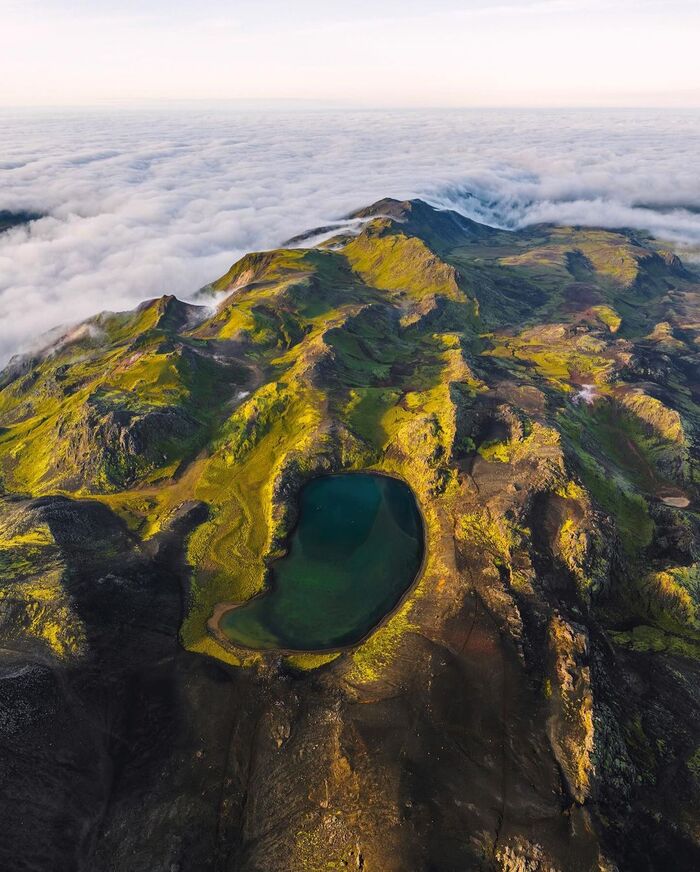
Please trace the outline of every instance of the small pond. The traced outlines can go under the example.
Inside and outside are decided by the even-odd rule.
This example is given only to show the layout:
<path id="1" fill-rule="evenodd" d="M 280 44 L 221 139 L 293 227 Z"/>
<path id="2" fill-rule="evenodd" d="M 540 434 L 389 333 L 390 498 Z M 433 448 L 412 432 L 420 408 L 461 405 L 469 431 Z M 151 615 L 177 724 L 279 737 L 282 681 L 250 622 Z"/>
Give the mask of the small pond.
<path id="1" fill-rule="evenodd" d="M 364 473 L 349 473 L 323 476 L 311 481 L 301 489 L 298 523 L 290 538 L 288 553 L 272 564 L 269 585 L 264 592 L 245 603 L 221 613 L 218 628 L 221 634 L 232 642 L 249 648 L 318 651 L 351 645 L 361 640 L 395 608 L 420 571 L 424 547 L 422 519 L 412 491 L 404 482 L 384 475 Z"/>

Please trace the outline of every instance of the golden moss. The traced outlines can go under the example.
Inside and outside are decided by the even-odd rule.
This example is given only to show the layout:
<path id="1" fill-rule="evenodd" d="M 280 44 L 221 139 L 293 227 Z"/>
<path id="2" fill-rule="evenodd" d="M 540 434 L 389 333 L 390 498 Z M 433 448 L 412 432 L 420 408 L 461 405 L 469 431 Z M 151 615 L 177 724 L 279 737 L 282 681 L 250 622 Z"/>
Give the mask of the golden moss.
<path id="1" fill-rule="evenodd" d="M 592 306 L 592 311 L 609 329 L 611 333 L 616 333 L 619 329 L 623 320 L 612 307 L 606 305 Z"/>
<path id="2" fill-rule="evenodd" d="M 347 675 L 347 680 L 353 684 L 367 684 L 378 680 L 397 655 L 403 638 L 405 634 L 418 631 L 418 626 L 411 621 L 410 616 L 415 598 L 414 593 L 391 618 L 351 654 L 352 666 Z"/>
<path id="3" fill-rule="evenodd" d="M 503 567 L 507 568 L 510 587 L 523 592 L 529 592 L 531 588 L 530 578 L 524 569 L 530 561 L 515 561 L 516 554 L 525 558 L 527 543 L 530 537 L 530 531 L 511 522 L 502 517 L 493 518 L 485 512 L 472 512 L 458 517 L 455 529 L 456 538 L 463 546 L 472 547 L 486 555 L 496 568 Z"/>
<path id="4" fill-rule="evenodd" d="M 488 514 L 481 512 L 473 512 L 460 517 L 457 524 L 456 533 L 459 540 L 470 544 L 489 553 L 495 560 L 509 561 L 512 547 L 519 541 L 513 534 L 513 530 L 507 524 L 504 519 L 499 518 L 495 519 L 490 518 Z"/>
<path id="5" fill-rule="evenodd" d="M 564 484 L 560 485 L 555 488 L 554 493 L 566 499 L 574 500 L 584 504 L 588 501 L 588 496 L 586 491 L 576 482 L 572 480 L 567 480 Z"/>
<path id="6" fill-rule="evenodd" d="M 63 660 L 79 656 L 85 647 L 85 636 L 82 622 L 74 610 L 63 585 L 64 566 L 58 548 L 47 524 L 35 521 L 31 515 L 25 515 L 21 509 L 3 504 L 0 525 L 0 570 L 4 583 L 0 591 L 0 620 L 6 638 L 30 637 L 45 643 L 54 656 Z"/>
<path id="7" fill-rule="evenodd" d="M 685 444 L 685 437 L 682 420 L 678 412 L 667 407 L 660 401 L 646 394 L 640 390 L 622 392 L 618 397 L 621 404 L 660 436 L 670 442 Z"/>
<path id="8" fill-rule="evenodd" d="M 487 460 L 505 463 L 517 463 L 541 451 L 560 445 L 560 436 L 557 430 L 535 421 L 528 435 L 522 438 L 515 438 L 508 440 L 496 440 L 483 443 L 478 449 L 479 454 Z"/>
<path id="9" fill-rule="evenodd" d="M 429 294 L 439 294 L 454 299 L 462 299 L 463 295 L 458 286 L 454 269 L 443 262 L 419 239 L 401 234 L 382 236 L 361 234 L 343 248 L 343 253 L 353 268 L 368 285 L 384 290 L 402 292 L 412 296 L 423 297 Z"/>
<path id="10" fill-rule="evenodd" d="M 491 462 L 496 461 L 504 463 L 510 463 L 513 456 L 511 441 L 499 440 L 491 440 L 481 444 L 477 449 L 479 454 L 486 460 Z"/>
<path id="11" fill-rule="evenodd" d="M 502 264 L 523 268 L 538 275 L 543 272 L 550 273 L 557 268 L 561 275 L 566 275 L 570 255 L 577 255 L 582 258 L 587 268 L 614 286 L 630 287 L 639 275 L 641 262 L 650 257 L 653 253 L 613 231 L 559 227 L 551 230 L 546 244 L 537 246 L 519 254 L 501 259 Z"/>
<path id="12" fill-rule="evenodd" d="M 605 342 L 591 333 L 572 334 L 564 324 L 551 324 L 527 329 L 516 336 L 495 334 L 492 339 L 493 346 L 481 353 L 508 361 L 515 359 L 531 365 L 543 377 L 560 390 L 571 392 L 571 381 L 584 379 L 599 386 L 608 381 L 615 365 L 615 354 L 608 349 Z"/>
<path id="13" fill-rule="evenodd" d="M 641 602 L 645 608 L 646 614 L 668 629 L 687 630 L 700 633 L 700 566 L 696 564 L 690 567 L 672 567 L 666 570 L 648 573 L 640 585 Z"/>
<path id="14" fill-rule="evenodd" d="M 212 637 L 204 632 L 191 640 L 183 638 L 183 644 L 191 651 L 215 658 L 234 667 L 250 667 L 262 661 L 261 654 L 240 649 L 235 652 L 227 647 L 222 646 Z"/>
<path id="15" fill-rule="evenodd" d="M 29 579 L 7 585 L 0 591 L 0 621 L 4 608 L 13 607 L 13 617 L 4 630 L 7 638 L 28 636 L 44 642 L 55 657 L 65 661 L 80 656 L 85 647 L 85 634 L 82 622 L 72 607 L 62 585 L 62 572 L 60 568 L 45 571 L 37 581 Z"/>
<path id="16" fill-rule="evenodd" d="M 307 653 L 302 653 L 290 655 L 285 658 L 285 662 L 294 668 L 304 671 L 311 671 L 332 662 L 341 656 L 341 652 L 318 653 L 317 654 Z"/>

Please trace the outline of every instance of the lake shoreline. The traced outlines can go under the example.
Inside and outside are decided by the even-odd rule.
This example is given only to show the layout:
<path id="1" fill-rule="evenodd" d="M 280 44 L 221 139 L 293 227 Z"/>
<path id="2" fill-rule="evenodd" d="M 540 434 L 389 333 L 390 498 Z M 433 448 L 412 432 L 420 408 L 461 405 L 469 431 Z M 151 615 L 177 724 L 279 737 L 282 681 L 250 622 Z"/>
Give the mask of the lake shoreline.
<path id="1" fill-rule="evenodd" d="M 235 654 L 242 652 L 258 653 L 262 655 L 274 653 L 281 656 L 339 654 L 355 649 L 366 642 L 368 638 L 383 627 L 393 618 L 416 588 L 423 577 L 427 561 L 428 537 L 426 518 L 417 496 L 406 480 L 395 474 L 386 471 L 369 468 L 370 469 L 341 470 L 328 473 L 322 472 L 307 479 L 297 493 L 297 500 L 303 489 L 317 479 L 354 475 L 380 476 L 399 482 L 407 488 L 411 495 L 420 523 L 421 535 L 421 559 L 414 578 L 401 595 L 394 606 L 375 624 L 365 633 L 354 642 L 324 648 L 293 648 L 278 646 L 267 646 L 255 647 L 241 643 L 233 642 L 221 627 L 221 620 L 228 613 L 249 604 L 254 600 L 270 594 L 275 585 L 266 585 L 247 599 L 239 602 L 231 601 L 218 602 L 206 623 L 206 628 L 209 635 L 226 650 Z M 297 528 L 301 512 L 298 511 L 294 526 L 290 530 L 286 539 L 290 540 Z"/>

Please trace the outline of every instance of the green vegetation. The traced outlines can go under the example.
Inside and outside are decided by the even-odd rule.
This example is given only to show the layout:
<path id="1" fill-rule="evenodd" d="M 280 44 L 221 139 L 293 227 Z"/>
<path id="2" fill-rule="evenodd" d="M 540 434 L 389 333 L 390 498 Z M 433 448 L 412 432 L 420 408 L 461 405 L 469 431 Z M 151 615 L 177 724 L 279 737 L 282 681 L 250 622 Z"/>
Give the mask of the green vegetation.
<path id="1" fill-rule="evenodd" d="M 42 642 L 51 654 L 61 660 L 68 660 L 79 655 L 84 647 L 84 632 L 80 618 L 75 612 L 63 586 L 63 579 L 66 568 L 61 558 L 60 550 L 45 522 L 26 517 L 12 505 L 3 503 L 0 507 L 0 573 L 3 583 L 0 593 L 0 622 L 5 640 L 10 643 L 16 637 L 25 635 Z M 16 620 L 8 620 L 8 616 L 13 614 Z"/>
<path id="2" fill-rule="evenodd" d="M 608 327 L 611 333 L 617 333 L 621 325 L 622 320 L 612 307 L 605 305 L 592 306 L 591 311 L 596 315 L 598 319 Z"/>
<path id="3" fill-rule="evenodd" d="M 478 463 L 509 492 L 554 493 L 569 506 L 548 535 L 554 558 L 574 576 L 581 598 L 589 603 L 593 512 L 606 514 L 630 567 L 637 567 L 656 540 L 652 504 L 664 495 L 693 494 L 692 439 L 700 420 L 692 399 L 690 333 L 669 314 L 666 297 L 671 281 L 679 295 L 691 286 L 669 254 L 624 232 L 553 227 L 512 234 L 492 230 L 420 204 L 384 201 L 364 213 L 362 231 L 314 249 L 290 249 L 247 255 L 204 292 L 215 311 L 184 304 L 167 296 L 128 312 L 94 317 L 26 365 L 3 373 L 0 394 L 0 486 L 7 496 L 90 495 L 108 505 L 143 543 L 168 530 L 182 505 L 198 500 L 207 506 L 206 516 L 186 537 L 184 557 L 191 568 L 189 611 L 180 633 L 185 646 L 241 666 L 258 662 L 262 655 L 220 646 L 206 628 L 217 603 L 245 601 L 265 588 L 269 566 L 287 548 L 298 492 L 309 478 L 330 471 L 373 469 L 396 475 L 411 485 L 425 516 L 428 556 L 423 579 L 399 610 L 349 657 L 352 682 L 373 682 L 389 669 L 415 625 L 413 614 L 426 590 L 443 589 L 456 574 L 445 556 L 446 541 L 497 571 L 517 594 L 533 596 L 530 519 L 501 507 L 481 511 L 472 504 L 471 464 Z M 617 632 L 617 640 L 639 647 L 653 624 L 668 649 L 678 632 L 693 645 L 695 588 L 677 569 L 662 568 L 641 627 Z M 36 533 L 14 538 L 1 560 L 11 578 L 38 572 L 53 544 Z M 654 384 L 651 364 L 635 370 L 654 343 L 672 341 L 681 362 Z M 332 658 L 297 655 L 286 659 L 293 670 L 319 666 Z M 507 434 L 483 426 L 497 405 Z M 46 625 L 43 635 L 58 651 L 71 647 Z M 59 574 L 51 575 L 52 603 L 61 601 Z M 593 385 L 590 404 L 579 396 L 581 385 Z"/>
<path id="4" fill-rule="evenodd" d="M 611 631 L 611 637 L 615 643 L 640 653 L 667 653 L 679 655 L 696 659 L 700 658 L 700 641 L 690 641 L 655 627 L 641 624 L 628 631 Z"/>
<path id="5" fill-rule="evenodd" d="M 611 349 L 601 337 L 591 332 L 575 333 L 561 323 L 542 327 L 530 328 L 515 336 L 497 334 L 490 338 L 494 346 L 483 353 L 507 361 L 513 360 L 519 362 L 558 389 L 567 393 L 572 390 L 572 382 L 582 382 L 591 383 L 602 387 L 607 383 L 615 366 L 615 349 Z"/>
<path id="6" fill-rule="evenodd" d="M 669 566 L 664 569 L 647 572 L 640 579 L 630 580 L 627 595 L 627 609 L 640 623 L 631 630 L 614 632 L 613 637 L 617 643 L 638 651 L 665 651 L 695 658 L 700 658 L 700 566 L 696 564 L 689 566 Z"/>
<path id="7" fill-rule="evenodd" d="M 525 436 L 508 440 L 490 440 L 483 443 L 478 447 L 478 452 L 485 460 L 506 463 L 515 463 L 528 457 L 532 450 L 537 451 L 546 446 L 557 446 L 560 438 L 558 431 L 536 422 L 529 428 L 530 432 Z"/>

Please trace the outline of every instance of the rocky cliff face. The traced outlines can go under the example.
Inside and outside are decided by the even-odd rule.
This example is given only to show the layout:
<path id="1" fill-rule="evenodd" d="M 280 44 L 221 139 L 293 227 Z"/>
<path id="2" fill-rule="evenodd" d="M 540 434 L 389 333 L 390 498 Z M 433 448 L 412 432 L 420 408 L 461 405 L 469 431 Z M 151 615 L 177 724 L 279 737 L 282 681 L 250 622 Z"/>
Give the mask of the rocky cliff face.
<path id="1" fill-rule="evenodd" d="M 700 280 L 652 239 L 630 233 L 543 226 L 516 233 L 496 231 L 420 203 L 385 200 L 357 213 L 360 234 L 335 237 L 316 247 L 249 255 L 204 291 L 201 308 L 163 297 L 128 313 L 94 317 L 29 360 L 15 361 L 0 378 L 0 602 L 1 868 L 9 870 L 360 870 L 380 872 L 490 870 L 696 869 L 700 864 L 700 521 L 698 514 Z M 360 645 L 343 652 L 288 654 L 226 647 L 206 629 L 218 603 L 244 600 L 259 591 L 295 517 L 298 489 L 314 474 L 369 468 L 401 476 L 413 488 L 424 516 L 428 548 L 422 576 L 395 613 Z"/>

